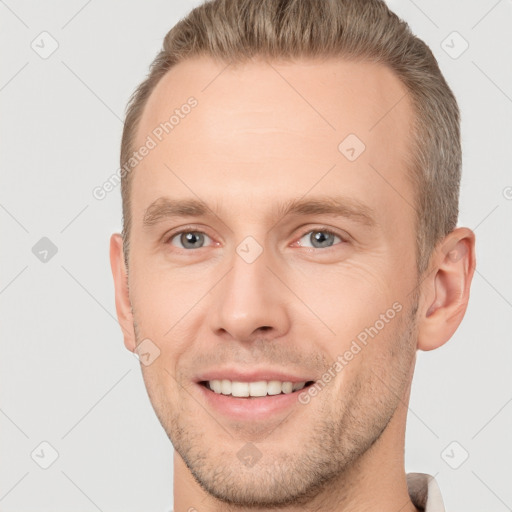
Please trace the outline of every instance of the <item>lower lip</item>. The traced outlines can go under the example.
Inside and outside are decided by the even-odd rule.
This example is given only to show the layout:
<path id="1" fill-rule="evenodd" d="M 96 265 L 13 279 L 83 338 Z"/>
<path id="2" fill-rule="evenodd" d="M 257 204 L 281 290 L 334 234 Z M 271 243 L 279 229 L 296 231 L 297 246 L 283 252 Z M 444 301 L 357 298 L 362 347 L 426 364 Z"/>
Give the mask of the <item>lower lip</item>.
<path id="1" fill-rule="evenodd" d="M 298 390 L 288 394 L 270 395 L 263 397 L 255 397 L 251 398 L 235 397 L 214 392 L 202 384 L 196 383 L 200 391 L 211 408 L 232 419 L 253 421 L 256 420 L 264 420 L 290 409 L 298 403 L 298 399 L 299 393 L 303 390 Z"/>

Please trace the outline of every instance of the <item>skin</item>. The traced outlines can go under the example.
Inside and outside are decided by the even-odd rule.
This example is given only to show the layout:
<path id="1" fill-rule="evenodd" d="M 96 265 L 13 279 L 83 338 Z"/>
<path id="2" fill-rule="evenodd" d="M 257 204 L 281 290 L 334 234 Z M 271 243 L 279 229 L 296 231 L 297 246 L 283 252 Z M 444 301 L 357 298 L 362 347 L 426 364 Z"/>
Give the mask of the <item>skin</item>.
<path id="1" fill-rule="evenodd" d="M 199 104 L 135 169 L 131 192 L 133 221 L 130 236 L 129 271 L 124 267 L 121 235 L 111 237 L 111 264 L 115 285 L 117 313 L 128 351 L 148 337 L 161 352 L 149 366 L 140 364 L 151 403 L 174 448 L 174 511 L 184 512 L 193 507 L 200 512 L 253 510 L 416 511 L 407 491 L 403 452 L 407 409 L 417 350 L 435 350 L 451 337 L 465 315 L 475 263 L 473 231 L 459 227 L 440 241 L 423 276 L 417 276 L 415 260 L 415 194 L 407 175 L 406 162 L 413 111 L 408 97 L 396 104 L 407 90 L 390 70 L 380 64 L 327 59 L 289 63 L 256 61 L 234 67 L 203 57 L 182 62 L 167 73 L 150 96 L 138 129 L 135 147 L 191 95 Z M 262 422 L 232 421 L 207 405 L 193 380 L 198 372 L 227 363 L 251 369 L 269 366 L 320 379 L 363 329 L 372 325 L 397 301 L 403 308 L 308 404 L 299 404 Z M 283 217 L 276 214 L 276 206 L 288 200 L 342 194 L 374 208 L 376 224 L 372 229 L 351 218 L 322 214 Z M 217 216 L 165 218 L 146 228 L 142 221 L 149 205 L 159 197 L 201 199 Z M 367 145 L 365 151 L 352 163 L 337 149 L 340 142 L 352 132 Z M 260 256 L 249 265 L 235 249 L 249 235 L 264 249 Z M 236 454 L 250 441 L 262 455 L 252 467 L 243 464 Z M 181 229 L 209 235 L 188 249 L 177 233 Z M 337 233 L 321 246 L 311 238 L 325 227 Z"/>

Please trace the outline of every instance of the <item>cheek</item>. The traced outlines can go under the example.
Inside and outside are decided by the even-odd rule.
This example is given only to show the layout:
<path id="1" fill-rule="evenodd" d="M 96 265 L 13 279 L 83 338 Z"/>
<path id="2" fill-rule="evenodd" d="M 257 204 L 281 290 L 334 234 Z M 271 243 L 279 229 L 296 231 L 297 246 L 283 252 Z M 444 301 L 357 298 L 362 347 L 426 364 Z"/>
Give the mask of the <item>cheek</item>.
<path id="1" fill-rule="evenodd" d="M 351 337 L 349 342 L 344 341 L 345 349 L 340 360 L 343 366 L 342 375 L 337 390 L 340 394 L 345 392 L 344 387 L 350 385 L 356 395 L 357 389 L 368 397 L 367 402 L 377 407 L 379 402 L 386 397 L 398 396 L 402 392 L 404 383 L 408 381 L 408 375 L 415 352 L 412 338 L 415 334 L 407 328 L 408 322 L 405 317 L 406 311 L 402 308 L 398 313 L 386 315 L 387 310 L 383 310 L 386 321 L 379 319 L 368 324 L 355 335 Z"/>
<path id="2" fill-rule="evenodd" d="M 393 303 L 402 296 L 399 284 L 388 272 L 383 266 L 382 260 L 376 256 L 363 262 L 344 262 L 339 266 L 303 267 L 292 281 L 292 289 L 297 290 L 297 294 L 311 310 L 315 312 L 336 334 L 343 337 L 350 336 L 379 319 L 379 315 L 392 307 Z"/>
<path id="3" fill-rule="evenodd" d="M 161 424 L 167 429 L 173 422 L 177 415 L 181 414 L 186 403 L 186 400 L 180 399 L 180 390 L 178 385 L 174 379 L 165 370 L 161 363 L 162 357 L 159 361 L 155 361 L 151 366 L 142 366 L 142 372 L 145 386 L 152 406 Z"/>
<path id="4" fill-rule="evenodd" d="M 192 274 L 190 269 L 185 270 L 157 269 L 153 268 L 133 273 L 134 279 L 130 286 L 130 293 L 134 316 L 138 329 L 138 342 L 149 337 L 157 346 L 161 354 L 150 367 L 145 368 L 150 378 L 167 382 L 168 387 L 178 386 L 172 377 L 176 377 L 176 366 L 191 349 L 192 344 L 204 322 L 204 308 L 208 301 L 207 294 L 212 285 L 208 285 L 209 281 L 204 272 Z"/>
<path id="5" fill-rule="evenodd" d="M 301 297 L 307 305 L 332 332 L 325 330 L 325 335 L 315 336 L 320 349 L 325 353 L 331 367 L 331 372 L 342 377 L 335 382 L 336 389 L 341 388 L 347 380 L 359 379 L 359 375 L 370 375 L 373 363 L 386 367 L 394 351 L 404 319 L 403 294 L 390 277 L 379 272 L 378 266 L 353 265 L 316 274 L 313 287 L 304 286 L 304 280 L 296 283 L 297 295 Z M 312 328 L 303 320 L 306 332 Z"/>
<path id="6" fill-rule="evenodd" d="M 159 337 L 163 337 L 196 305 L 207 290 L 206 281 L 199 276 L 170 269 L 149 269 L 144 268 L 140 271 L 133 272 L 134 278 L 130 285 L 130 297 L 133 308 L 141 325 L 152 330 Z"/>

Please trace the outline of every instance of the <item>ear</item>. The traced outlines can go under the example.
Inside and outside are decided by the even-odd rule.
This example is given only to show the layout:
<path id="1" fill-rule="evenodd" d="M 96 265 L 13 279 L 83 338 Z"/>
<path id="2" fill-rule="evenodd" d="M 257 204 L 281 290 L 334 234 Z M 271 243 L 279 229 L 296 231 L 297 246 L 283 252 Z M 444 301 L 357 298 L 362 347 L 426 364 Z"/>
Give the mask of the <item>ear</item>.
<path id="1" fill-rule="evenodd" d="M 124 339 L 124 343 L 127 349 L 133 352 L 136 346 L 136 340 L 133 323 L 133 318 L 129 296 L 128 279 L 128 275 L 124 259 L 123 244 L 122 238 L 120 234 L 116 233 L 110 237 L 110 260 L 115 289 L 115 302 L 118 320 L 123 332 Z"/>
<path id="2" fill-rule="evenodd" d="M 418 313 L 418 349 L 426 351 L 440 347 L 451 338 L 463 319 L 469 299 L 470 287 L 476 265 L 474 232 L 468 228 L 457 228 L 446 236 L 437 246 L 431 258 L 431 264 L 421 284 L 421 297 Z"/>

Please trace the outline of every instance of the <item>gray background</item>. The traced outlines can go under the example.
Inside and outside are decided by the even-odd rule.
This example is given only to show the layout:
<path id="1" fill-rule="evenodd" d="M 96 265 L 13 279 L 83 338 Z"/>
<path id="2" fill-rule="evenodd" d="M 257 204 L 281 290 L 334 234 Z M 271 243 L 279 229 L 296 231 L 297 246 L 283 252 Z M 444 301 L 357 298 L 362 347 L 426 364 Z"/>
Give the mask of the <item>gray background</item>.
<path id="1" fill-rule="evenodd" d="M 0 189 L 1 243 L 0 306 L 2 314 L 0 372 L 0 511 L 163 511 L 172 506 L 172 447 L 149 404 L 137 359 L 125 349 L 115 315 L 113 287 L 108 258 L 108 236 L 121 228 L 120 193 L 118 189 L 99 202 L 91 192 L 117 170 L 124 107 L 130 94 L 147 72 L 166 32 L 198 2 L 157 0 L 136 2 L 85 0 L 39 2 L 0 0 L 2 59 L 0 82 L 2 185 Z M 461 106 L 464 161 L 459 224 L 476 230 L 477 264 L 467 315 L 451 341 L 437 351 L 419 353 L 411 400 L 406 443 L 406 470 L 434 474 L 440 485 L 448 511 L 512 511 L 512 409 L 511 354 L 512 280 L 511 263 L 512 176 L 509 157 L 512 140 L 512 2 L 508 0 L 455 1 L 397 0 L 389 4 L 432 49 Z M 55 42 L 59 47 L 47 57 Z"/>

